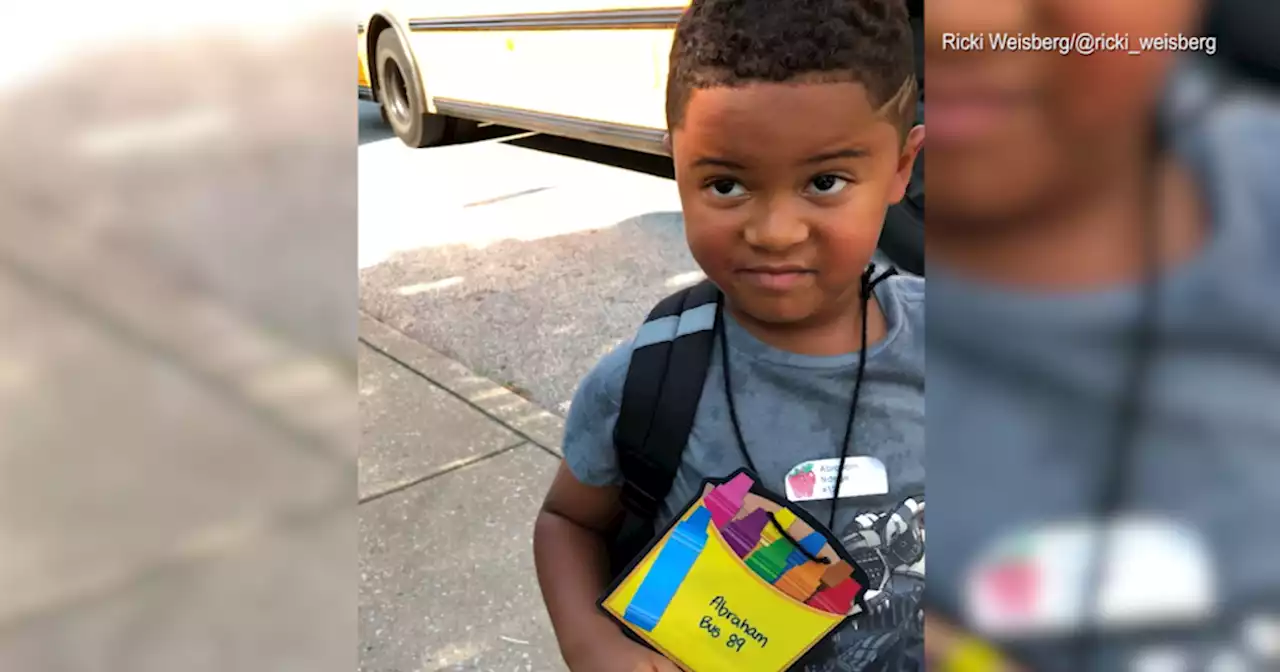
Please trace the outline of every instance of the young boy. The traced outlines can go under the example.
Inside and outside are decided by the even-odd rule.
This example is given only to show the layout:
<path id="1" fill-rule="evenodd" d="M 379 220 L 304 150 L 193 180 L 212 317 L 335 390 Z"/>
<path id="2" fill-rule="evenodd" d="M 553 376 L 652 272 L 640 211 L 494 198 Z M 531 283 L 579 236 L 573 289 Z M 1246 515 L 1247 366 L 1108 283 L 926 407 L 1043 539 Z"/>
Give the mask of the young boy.
<path id="1" fill-rule="evenodd" d="M 1192 0 L 932 0 L 927 14 L 930 150 L 929 250 L 931 255 L 929 493 L 932 498 L 929 647 L 943 649 L 961 625 L 995 639 L 1031 670 L 1277 669 L 1280 614 L 1280 487 L 1280 196 L 1280 117 L 1274 100 L 1222 78 L 1220 59 L 1210 54 L 1143 50 L 1142 38 L 1196 35 L 1202 3 Z M 944 34 L 992 35 L 1128 35 L 1128 47 L 1094 54 L 945 49 Z M 1076 524 L 1101 520 L 1120 525 L 1107 543 L 1119 561 L 1106 570 Z M 990 658 L 972 640 L 940 655 L 938 665 Z M 946 636 L 935 636 L 934 610 L 947 616 Z"/>
<path id="2" fill-rule="evenodd" d="M 923 588 L 922 532 L 917 528 L 902 533 L 919 537 L 914 557 L 898 558 L 863 533 L 914 496 L 923 507 L 924 451 L 923 279 L 893 276 L 862 296 L 868 268 L 888 206 L 902 199 L 924 131 L 914 126 L 915 100 L 912 38 L 902 0 L 694 0 L 679 24 L 671 55 L 667 110 L 671 144 L 690 251 L 708 277 L 724 294 L 723 330 L 728 353 L 716 347 L 679 472 L 656 518 L 660 530 L 698 494 L 701 482 L 752 464 L 766 487 L 785 494 L 784 477 L 798 465 L 839 458 L 847 439 L 851 458 L 884 467 L 888 482 L 845 485 L 860 497 L 838 500 L 832 531 L 884 567 L 866 567 L 880 578 L 867 597 L 868 611 L 807 656 L 796 670 L 917 669 L 921 646 L 919 605 Z M 536 521 L 535 551 L 539 580 L 564 658 L 572 669 L 587 671 L 676 670 L 666 659 L 627 638 L 595 605 L 608 581 L 606 545 L 620 514 L 618 460 L 612 436 L 634 343 L 627 343 L 603 358 L 581 383 L 569 413 L 564 444 L 565 460 Z M 801 504 L 826 524 L 832 509 L 829 498 Z M 866 359 L 851 430 L 846 436 L 861 358 Z M 732 382 L 727 390 L 721 362 L 726 355 Z"/>

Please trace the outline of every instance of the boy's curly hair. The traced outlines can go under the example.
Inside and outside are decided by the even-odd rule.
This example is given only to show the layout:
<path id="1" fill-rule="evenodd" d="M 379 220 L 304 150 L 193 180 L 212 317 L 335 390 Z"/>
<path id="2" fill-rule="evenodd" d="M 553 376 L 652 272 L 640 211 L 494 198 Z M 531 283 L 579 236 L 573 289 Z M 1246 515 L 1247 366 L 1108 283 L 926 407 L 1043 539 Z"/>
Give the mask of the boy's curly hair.
<path id="1" fill-rule="evenodd" d="M 911 29 L 904 0 L 693 0 L 678 24 L 670 56 L 666 110 L 669 129 L 679 128 L 690 96 L 693 90 L 760 82 L 785 82 L 808 76 L 824 82 L 860 82 L 866 89 L 874 109 L 889 103 L 892 117 L 903 135 L 914 122 L 915 100 L 914 54 Z"/>

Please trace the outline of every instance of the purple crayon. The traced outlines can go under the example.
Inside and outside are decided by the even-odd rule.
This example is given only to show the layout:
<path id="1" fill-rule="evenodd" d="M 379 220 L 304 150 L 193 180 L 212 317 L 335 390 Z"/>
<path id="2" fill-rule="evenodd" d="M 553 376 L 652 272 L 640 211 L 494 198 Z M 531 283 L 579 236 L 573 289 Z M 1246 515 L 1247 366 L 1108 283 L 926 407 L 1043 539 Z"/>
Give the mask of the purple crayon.
<path id="1" fill-rule="evenodd" d="M 746 473 L 740 473 L 729 481 L 712 489 L 704 498 L 704 504 L 711 514 L 712 520 L 717 528 L 722 529 L 735 517 L 742 506 L 745 496 L 750 490 L 754 482 Z"/>
<path id="2" fill-rule="evenodd" d="M 739 520 L 731 522 L 723 528 L 722 535 L 733 551 L 741 558 L 745 558 L 757 544 L 765 527 L 769 522 L 768 512 L 764 509 L 760 508 L 752 511 L 743 518 Z"/>

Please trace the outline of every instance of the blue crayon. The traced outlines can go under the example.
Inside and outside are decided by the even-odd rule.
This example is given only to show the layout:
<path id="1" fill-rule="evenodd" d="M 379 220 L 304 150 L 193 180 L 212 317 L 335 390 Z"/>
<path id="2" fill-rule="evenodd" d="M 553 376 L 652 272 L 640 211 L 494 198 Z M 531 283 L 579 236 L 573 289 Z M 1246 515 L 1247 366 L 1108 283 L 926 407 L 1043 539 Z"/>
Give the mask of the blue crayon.
<path id="1" fill-rule="evenodd" d="M 823 535 L 817 532 L 813 532 L 800 540 L 800 546 L 812 556 L 817 556 L 821 551 L 826 543 Z M 802 564 L 809 559 L 799 550 L 795 550 L 790 554 L 786 560 L 786 570 L 789 570 Z"/>
<path id="2" fill-rule="evenodd" d="M 705 506 L 699 506 L 687 519 L 677 524 L 655 560 L 624 613 L 624 620 L 645 631 L 652 631 L 658 624 L 663 614 L 693 565 L 701 553 L 708 539 L 707 528 L 712 516 Z"/>

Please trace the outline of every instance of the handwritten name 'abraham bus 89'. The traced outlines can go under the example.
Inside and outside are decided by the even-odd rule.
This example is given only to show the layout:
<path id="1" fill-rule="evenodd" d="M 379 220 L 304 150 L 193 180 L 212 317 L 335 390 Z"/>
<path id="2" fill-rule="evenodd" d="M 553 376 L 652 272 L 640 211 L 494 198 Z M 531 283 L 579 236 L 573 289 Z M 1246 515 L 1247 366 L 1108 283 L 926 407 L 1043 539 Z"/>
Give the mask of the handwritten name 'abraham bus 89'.
<path id="1" fill-rule="evenodd" d="M 961 51 L 997 51 L 1020 52 L 1055 51 L 1063 55 L 1072 53 L 1087 55 L 1097 52 L 1123 52 L 1134 55 L 1149 51 L 1198 51 L 1211 56 L 1216 53 L 1216 37 L 1175 35 L 1147 36 L 1132 40 L 1129 34 L 1085 33 L 1076 33 L 1066 36 L 1046 36 L 1018 33 L 944 33 L 942 37 L 942 49 Z"/>

